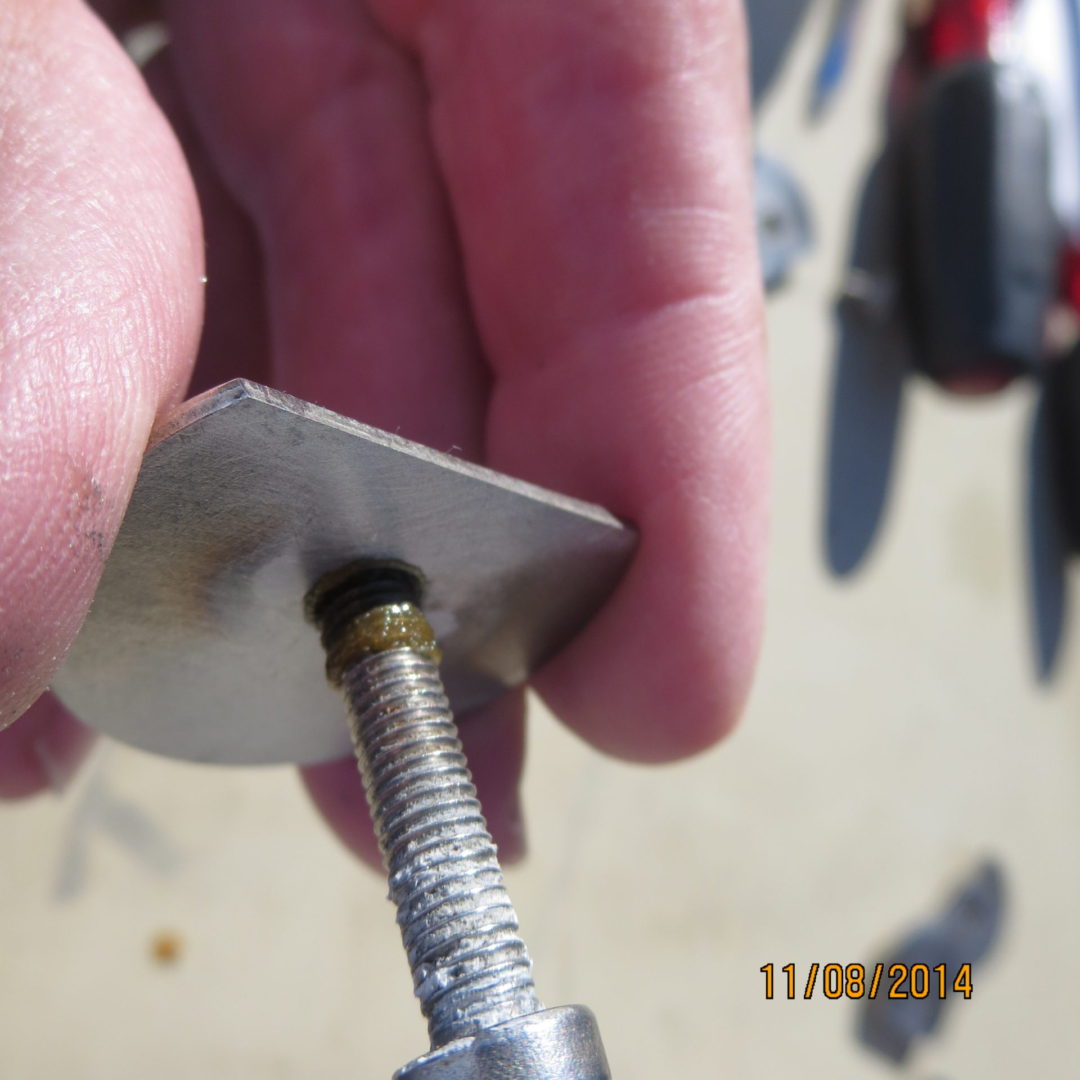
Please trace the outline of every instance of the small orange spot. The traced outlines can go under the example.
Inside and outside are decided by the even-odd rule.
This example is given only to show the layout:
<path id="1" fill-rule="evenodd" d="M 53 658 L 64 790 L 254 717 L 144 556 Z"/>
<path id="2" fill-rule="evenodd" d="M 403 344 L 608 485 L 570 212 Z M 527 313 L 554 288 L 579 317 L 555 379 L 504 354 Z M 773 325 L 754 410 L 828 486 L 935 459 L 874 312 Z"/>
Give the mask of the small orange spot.
<path id="1" fill-rule="evenodd" d="M 160 931 L 151 939 L 150 953 L 154 962 L 161 966 L 173 966 L 181 959 L 184 949 L 184 941 L 180 935 L 172 931 Z"/>

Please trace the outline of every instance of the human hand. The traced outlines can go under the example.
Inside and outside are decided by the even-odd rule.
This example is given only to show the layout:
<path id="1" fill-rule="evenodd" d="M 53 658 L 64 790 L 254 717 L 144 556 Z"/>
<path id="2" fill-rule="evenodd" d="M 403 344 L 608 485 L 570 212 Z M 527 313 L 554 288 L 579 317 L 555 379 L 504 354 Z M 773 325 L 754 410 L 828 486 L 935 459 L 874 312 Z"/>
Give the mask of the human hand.
<path id="1" fill-rule="evenodd" d="M 5 492 L 0 508 L 0 728 L 14 720 L 41 694 L 81 623 L 122 516 L 154 416 L 181 398 L 198 350 L 195 391 L 242 374 L 427 444 L 605 506 L 639 526 L 640 550 L 615 596 L 574 641 L 532 681 L 554 712 L 598 748 L 637 761 L 671 760 L 709 746 L 733 725 L 746 695 L 758 645 L 767 471 L 762 308 L 753 232 L 744 37 L 740 0 L 584 0 L 569 6 L 534 0 L 179 0 L 161 5 L 172 42 L 143 72 L 158 105 L 108 32 L 78 0 L 17 0 L 0 9 L 0 448 Z M 517 691 L 464 720 L 462 734 L 494 836 L 511 859 L 522 847 L 517 798 L 523 743 L 523 694 Z M 91 737 L 48 695 L 0 736 L 0 795 L 24 797 L 72 773 Z M 377 857 L 355 766 L 350 760 L 303 770 L 315 803 L 353 851 Z M 120 32 L 145 13 L 146 3 L 102 0 L 100 14 Z M 197 347 L 203 304 L 201 232 L 192 176 L 206 233 L 205 330 Z"/>

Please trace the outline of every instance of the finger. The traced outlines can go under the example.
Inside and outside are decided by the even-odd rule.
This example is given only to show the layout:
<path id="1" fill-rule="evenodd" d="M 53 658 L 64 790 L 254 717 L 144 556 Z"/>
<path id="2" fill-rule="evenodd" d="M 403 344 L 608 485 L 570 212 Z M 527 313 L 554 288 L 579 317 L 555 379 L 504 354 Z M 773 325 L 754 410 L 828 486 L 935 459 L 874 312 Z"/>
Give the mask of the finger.
<path id="1" fill-rule="evenodd" d="M 765 541 L 766 433 L 761 295 L 752 228 L 744 33 L 737 0 L 587 0 L 571 5 L 525 0 L 437 4 L 424 0 L 372 0 L 389 29 L 416 50 L 430 84 L 433 137 L 457 220 L 477 327 L 497 377 L 487 432 L 488 462 L 508 472 L 601 503 L 637 522 L 642 536 L 636 560 L 614 598 L 579 638 L 538 676 L 535 684 L 550 705 L 596 745 L 636 759 L 667 759 L 702 748 L 731 727 L 747 694 L 758 643 Z"/>
<path id="2" fill-rule="evenodd" d="M 45 694 L 35 702 L 16 724 L 0 732 L 0 800 L 11 800 L 27 798 L 48 790 L 62 792 L 92 749 L 95 739 L 93 733 L 76 719 L 50 694 Z"/>
<path id="3" fill-rule="evenodd" d="M 427 138 L 425 93 L 414 66 L 375 29 L 357 0 L 186 0 L 169 6 L 172 33 L 193 113 L 235 196 L 255 218 L 265 256 L 276 382 L 283 389 L 440 448 L 457 447 L 470 457 L 479 455 L 487 379 L 463 301 L 455 241 Z"/>
<path id="4" fill-rule="evenodd" d="M 182 62 L 183 84 L 199 127 L 234 194 L 256 221 L 266 265 L 276 383 L 283 389 L 440 448 L 480 457 L 487 382 L 464 301 L 456 243 L 427 137 L 426 96 L 416 68 L 376 30 L 356 0 L 273 0 L 271 4 L 233 1 L 225 4 L 185 3 L 171 6 L 173 39 Z M 305 772 L 316 803 L 352 849 L 373 856 L 373 838 L 354 765 L 346 763 Z M 486 756 L 506 758 L 509 774 L 479 780 L 497 796 L 493 821 L 509 851 L 514 847 L 504 826 L 520 760 L 520 717 L 501 731 L 498 724 L 467 720 L 464 738 L 477 741 L 483 733 Z"/>
<path id="5" fill-rule="evenodd" d="M 207 237 L 206 313 L 196 373 L 188 393 L 194 393 L 239 375 L 265 381 L 267 356 L 261 292 L 261 270 L 252 226 L 225 191 L 187 115 L 166 48 L 142 72 L 154 98 L 174 130 L 192 172 Z M 0 799 L 24 798 L 49 790 L 62 792 L 92 748 L 95 738 L 54 696 L 45 693 L 22 717 L 19 724 L 0 734 Z"/>
<path id="6" fill-rule="evenodd" d="M 179 149 L 133 67 L 101 24 L 74 0 L 0 6 L 0 282 L 0 459 L 3 463 L 0 520 L 0 728 L 11 722 L 41 693 L 83 619 L 126 505 L 152 421 L 162 404 L 180 397 L 195 350 L 201 305 L 201 250 L 197 209 Z"/>
<path id="7" fill-rule="evenodd" d="M 188 394 L 193 395 L 239 376 L 266 383 L 272 380 L 265 301 L 262 257 L 254 224 L 226 188 L 217 167 L 192 118 L 178 82 L 171 47 L 163 48 L 142 71 L 155 100 L 175 132 L 193 179 L 203 221 L 206 267 L 205 312 L 197 362 Z"/>
<path id="8" fill-rule="evenodd" d="M 505 865 L 515 862 L 525 855 L 526 842 L 518 788 L 524 759 L 524 694 L 518 690 L 504 696 L 496 702 L 463 718 L 460 728 L 462 741 L 490 832 L 498 847 L 500 859 Z M 326 764 L 305 767 L 301 772 L 306 787 L 315 805 L 345 845 L 355 854 L 374 867 L 382 863 L 356 762 L 350 758 Z"/>

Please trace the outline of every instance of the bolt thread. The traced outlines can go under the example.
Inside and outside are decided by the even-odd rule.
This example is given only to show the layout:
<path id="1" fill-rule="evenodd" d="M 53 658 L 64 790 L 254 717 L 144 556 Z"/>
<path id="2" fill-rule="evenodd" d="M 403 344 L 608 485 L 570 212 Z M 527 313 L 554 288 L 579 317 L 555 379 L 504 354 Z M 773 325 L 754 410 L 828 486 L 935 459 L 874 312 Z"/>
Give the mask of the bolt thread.
<path id="1" fill-rule="evenodd" d="M 495 846 L 486 826 L 435 661 L 412 650 L 403 648 L 370 654 L 348 667 L 343 680 L 356 754 L 389 878 L 390 892 L 433 1048 L 492 1026 L 539 1010 L 528 954 L 518 932 L 518 921 L 503 882 Z"/>
<path id="2" fill-rule="evenodd" d="M 399 563 L 383 560 L 376 562 L 352 564 L 323 578 L 308 595 L 305 604 L 308 616 L 320 629 L 323 646 L 329 650 L 339 641 L 356 618 L 371 609 L 386 604 L 407 603 L 419 606 L 422 590 L 422 579 L 416 571 Z"/>

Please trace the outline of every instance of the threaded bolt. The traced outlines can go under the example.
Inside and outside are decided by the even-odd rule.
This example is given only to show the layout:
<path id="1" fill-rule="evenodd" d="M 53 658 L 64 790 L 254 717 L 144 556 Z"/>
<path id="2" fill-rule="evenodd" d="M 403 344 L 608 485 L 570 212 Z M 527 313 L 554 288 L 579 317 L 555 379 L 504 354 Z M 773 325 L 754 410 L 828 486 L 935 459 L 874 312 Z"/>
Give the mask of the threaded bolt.
<path id="1" fill-rule="evenodd" d="M 344 691 L 353 743 L 389 880 L 389 890 L 433 1048 L 539 1010 L 527 950 L 518 933 L 518 921 L 505 887 L 494 844 L 487 829 L 438 670 L 438 647 L 419 606 L 424 579 L 403 563 L 356 563 L 317 582 L 306 601 L 309 617 L 319 626 L 327 656 L 328 677 Z"/>

